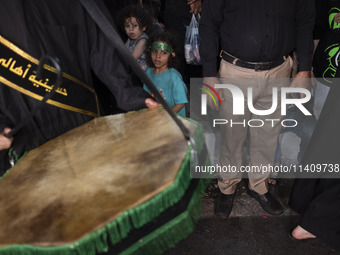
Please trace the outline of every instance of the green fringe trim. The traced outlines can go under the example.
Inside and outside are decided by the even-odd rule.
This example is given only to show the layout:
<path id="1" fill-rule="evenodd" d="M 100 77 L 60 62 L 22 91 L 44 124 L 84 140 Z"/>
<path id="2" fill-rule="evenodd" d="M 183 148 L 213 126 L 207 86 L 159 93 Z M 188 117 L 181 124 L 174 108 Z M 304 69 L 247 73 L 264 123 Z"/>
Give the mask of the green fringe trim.
<path id="1" fill-rule="evenodd" d="M 190 183 L 190 158 L 191 146 L 188 146 L 188 150 L 179 172 L 173 184 L 160 193 L 139 206 L 130 209 L 124 212 L 113 221 L 109 223 L 104 227 L 71 244 L 63 245 L 52 247 L 43 247 L 31 245 L 13 245 L 6 247 L 0 248 L 0 255 L 94 255 L 98 253 L 107 252 L 109 248 L 108 243 L 117 244 L 127 237 L 131 230 L 142 226 L 151 221 L 158 216 L 164 211 L 178 202 L 184 195 Z M 149 245 L 145 246 L 145 244 L 149 243 L 158 248 L 154 250 L 163 250 L 170 246 L 165 244 L 173 244 L 184 238 L 192 232 L 196 221 L 199 217 L 200 211 L 200 203 L 201 196 L 195 193 L 189 205 L 190 210 L 183 213 L 175 219 L 168 223 L 148 236 L 148 238 L 144 239 L 142 247 L 149 247 Z M 202 149 L 204 145 L 203 128 L 197 123 L 197 128 L 194 135 L 196 143 L 196 149 Z M 205 190 L 206 184 L 211 180 L 201 179 L 197 191 Z M 167 229 L 174 229 L 171 235 L 171 240 L 166 237 L 169 233 L 164 234 Z M 177 228 L 184 228 L 177 232 Z M 159 241 L 152 241 L 153 237 Z M 153 254 L 148 251 L 146 254 Z M 127 250 L 133 249 L 134 246 Z M 150 248 L 142 248 L 148 250 Z"/>
<path id="2" fill-rule="evenodd" d="M 1 176 L 0 175 L 0 180 L 4 178 L 5 176 L 12 168 L 8 168 L 10 169 L 7 169 L 5 173 Z M 19 158 L 15 164 L 17 164 L 20 160 L 24 158 L 24 156 L 28 153 L 26 152 L 28 151 L 24 152 L 24 154 Z"/>
<path id="3" fill-rule="evenodd" d="M 190 165 L 190 146 L 181 169 L 178 174 L 174 183 L 174 184 L 145 203 L 139 206 L 128 211 L 131 217 L 132 222 L 134 227 L 138 228 L 142 226 L 150 221 L 161 213 L 165 210 L 173 205 L 178 202 L 185 193 L 189 185 L 190 173 L 188 170 Z M 154 209 L 160 206 L 160 208 Z"/>
<path id="4" fill-rule="evenodd" d="M 210 182 L 210 179 L 201 179 L 198 184 L 186 211 L 182 213 L 178 216 L 154 231 L 128 248 L 118 255 L 131 255 L 135 254 L 142 255 L 155 255 L 160 254 L 167 250 L 167 249 L 175 246 L 175 244 L 182 240 L 192 233 L 198 220 L 200 216 L 202 205 L 201 201 L 204 193 L 206 189 Z"/>
<path id="5" fill-rule="evenodd" d="M 203 133 L 204 133 L 204 131 L 202 125 L 198 122 L 190 118 L 181 116 L 181 118 L 188 120 L 190 123 L 190 136 L 194 138 L 196 145 L 196 149 L 199 153 L 202 150 L 205 145 L 205 141 Z M 176 113 L 176 114 L 180 116 L 180 115 Z"/>

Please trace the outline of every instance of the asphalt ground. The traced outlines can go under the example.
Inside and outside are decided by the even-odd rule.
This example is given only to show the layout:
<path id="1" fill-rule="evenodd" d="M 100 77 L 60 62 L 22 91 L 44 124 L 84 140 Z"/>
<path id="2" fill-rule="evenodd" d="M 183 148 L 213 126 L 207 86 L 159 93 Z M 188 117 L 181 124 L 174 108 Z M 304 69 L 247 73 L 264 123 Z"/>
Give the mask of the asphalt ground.
<path id="1" fill-rule="evenodd" d="M 256 200 L 248 196 L 246 193 L 245 183 L 240 183 L 235 198 L 233 210 L 229 218 L 223 220 L 214 216 L 214 201 L 219 191 L 215 181 L 212 182 L 203 199 L 201 218 L 198 222 L 194 231 L 190 236 L 180 242 L 174 247 L 165 252 L 164 255 L 239 255 L 270 255 L 274 254 L 309 255 L 340 255 L 340 251 L 337 251 L 319 239 L 308 241 L 296 241 L 291 239 L 288 234 L 289 230 L 296 226 L 300 216 L 287 206 L 290 191 L 293 180 L 284 180 L 280 179 L 275 188 L 271 187 L 270 190 L 275 196 L 280 197 L 285 209 L 284 213 L 278 216 L 274 216 L 267 213 L 260 207 Z"/>

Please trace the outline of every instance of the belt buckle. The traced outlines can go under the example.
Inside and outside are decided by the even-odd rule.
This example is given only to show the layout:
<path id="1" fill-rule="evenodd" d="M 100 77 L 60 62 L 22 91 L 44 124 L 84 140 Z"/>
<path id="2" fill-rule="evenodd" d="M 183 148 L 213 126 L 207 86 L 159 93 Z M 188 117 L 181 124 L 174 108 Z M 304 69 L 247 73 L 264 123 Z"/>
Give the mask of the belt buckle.
<path id="1" fill-rule="evenodd" d="M 255 66 L 254 71 L 258 72 L 261 71 L 262 71 L 262 65 L 258 64 L 254 64 Z"/>

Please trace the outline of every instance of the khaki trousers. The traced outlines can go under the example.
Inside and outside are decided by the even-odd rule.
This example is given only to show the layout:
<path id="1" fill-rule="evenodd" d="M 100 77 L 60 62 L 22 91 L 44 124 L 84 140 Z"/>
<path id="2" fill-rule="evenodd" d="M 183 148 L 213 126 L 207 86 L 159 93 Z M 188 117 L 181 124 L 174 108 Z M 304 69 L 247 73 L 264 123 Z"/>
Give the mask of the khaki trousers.
<path id="1" fill-rule="evenodd" d="M 238 170 L 242 165 L 242 149 L 249 131 L 250 155 L 249 166 L 273 165 L 275 151 L 283 117 L 281 114 L 281 88 L 290 86 L 289 80 L 293 65 L 293 60 L 289 56 L 281 65 L 270 70 L 264 71 L 257 71 L 236 66 L 227 62 L 222 59 L 219 72 L 219 76 L 223 85 L 223 78 L 230 78 L 238 84 L 234 84 L 242 90 L 245 98 L 245 108 L 244 115 L 233 115 L 233 102 L 231 92 L 227 89 L 221 89 L 224 100 L 220 110 L 220 117 L 238 123 L 246 123 L 245 128 L 242 124 L 230 125 L 221 125 L 221 137 L 220 166 L 235 166 Z M 237 185 L 241 180 L 242 176 L 242 172 L 234 173 L 221 173 L 218 183 L 221 192 L 225 194 L 232 194 L 235 192 Z M 248 109 L 247 98 L 247 88 L 253 87 L 253 105 L 255 109 L 261 110 L 266 110 L 271 108 L 273 103 L 272 96 L 272 87 L 278 88 L 278 103 L 275 112 L 269 115 L 255 115 Z M 266 179 L 269 177 L 270 173 L 252 173 L 248 172 L 249 184 L 249 189 L 253 190 L 259 194 L 265 194 L 268 190 Z M 259 126 L 259 120 L 262 120 L 263 126 L 259 127 L 248 127 L 248 121 L 252 119 L 256 119 L 252 125 Z M 281 121 L 266 121 L 269 119 L 276 119 Z"/>

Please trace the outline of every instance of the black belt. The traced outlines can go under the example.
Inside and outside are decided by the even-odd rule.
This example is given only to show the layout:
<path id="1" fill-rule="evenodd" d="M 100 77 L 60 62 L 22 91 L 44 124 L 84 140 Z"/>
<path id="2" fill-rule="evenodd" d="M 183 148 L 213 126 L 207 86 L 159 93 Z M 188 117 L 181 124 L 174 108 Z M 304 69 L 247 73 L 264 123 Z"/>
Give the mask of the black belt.
<path id="1" fill-rule="evenodd" d="M 244 68 L 253 69 L 256 71 L 262 71 L 269 70 L 276 67 L 280 65 L 284 62 L 285 58 L 283 57 L 275 61 L 270 62 L 266 62 L 254 63 L 244 61 L 233 56 L 222 50 L 220 54 L 220 57 L 224 58 L 222 59 L 234 65 L 239 66 Z"/>

